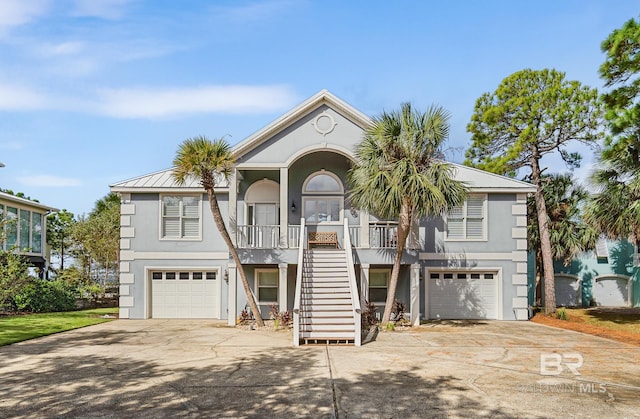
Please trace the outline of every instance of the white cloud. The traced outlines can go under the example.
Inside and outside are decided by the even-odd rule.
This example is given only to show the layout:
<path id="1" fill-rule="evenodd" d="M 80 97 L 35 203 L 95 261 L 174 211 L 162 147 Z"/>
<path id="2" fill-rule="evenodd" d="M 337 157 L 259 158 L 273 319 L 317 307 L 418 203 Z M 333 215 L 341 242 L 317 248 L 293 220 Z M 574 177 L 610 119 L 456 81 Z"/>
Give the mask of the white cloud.
<path id="1" fill-rule="evenodd" d="M 49 0 L 2 0 L 0 3 L 0 36 L 10 28 L 22 25 L 30 22 L 40 15 L 44 14 L 48 10 Z"/>
<path id="2" fill-rule="evenodd" d="M 0 111 L 21 111 L 42 109 L 46 107 L 47 100 L 45 96 L 28 87 L 4 84 L 0 83 Z"/>
<path id="3" fill-rule="evenodd" d="M 95 17 L 112 20 L 116 20 L 121 18 L 125 15 L 127 7 L 133 0 L 75 0 L 75 6 L 71 15 L 83 17 Z"/>
<path id="4" fill-rule="evenodd" d="M 238 22 L 252 22 L 268 20 L 281 15 L 295 6 L 300 6 L 300 0 L 277 0 L 279 1 L 257 2 L 253 2 L 239 6 L 233 6 L 226 8 L 220 8 L 216 10 L 218 15 L 226 20 L 232 20 Z"/>
<path id="5" fill-rule="evenodd" d="M 233 86 L 207 86 L 191 88 L 176 88 L 154 89 L 148 88 L 126 89 L 111 89 L 102 91 L 98 112 L 111 116 L 121 118 L 162 118 L 201 113 L 257 113 L 278 111 L 290 107 L 297 98 L 287 86 Z"/>
<path id="6" fill-rule="evenodd" d="M 60 43 L 53 44 L 49 43 L 41 45 L 38 49 L 38 52 L 42 55 L 48 57 L 75 55 L 80 53 L 84 50 L 86 46 L 84 42 L 76 41 L 68 41 Z"/>
<path id="7" fill-rule="evenodd" d="M 54 175 L 34 175 L 30 176 L 25 176 L 17 178 L 20 183 L 27 186 L 42 187 L 70 187 L 79 186 L 83 183 L 79 179 L 59 177 Z"/>
<path id="8" fill-rule="evenodd" d="M 9 150 L 10 150 L 14 151 L 23 149 L 24 145 L 23 143 L 16 141 L 10 141 L 8 142 L 4 142 L 0 143 L 0 149 Z"/>

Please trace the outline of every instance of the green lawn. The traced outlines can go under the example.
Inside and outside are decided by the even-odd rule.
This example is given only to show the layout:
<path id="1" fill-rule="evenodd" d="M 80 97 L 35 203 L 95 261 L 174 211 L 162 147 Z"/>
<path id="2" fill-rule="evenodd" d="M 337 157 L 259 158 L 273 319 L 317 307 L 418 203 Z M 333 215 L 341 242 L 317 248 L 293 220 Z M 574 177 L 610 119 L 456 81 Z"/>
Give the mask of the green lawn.
<path id="1" fill-rule="evenodd" d="M 568 317 L 582 322 L 596 326 L 614 330 L 640 334 L 640 308 L 628 308 L 630 307 L 620 308 L 595 307 L 587 309 L 566 309 Z"/>
<path id="2" fill-rule="evenodd" d="M 118 308 L 102 308 L 96 309 L 68 312 L 45 313 L 0 317 L 0 346 L 6 345 L 26 340 L 83 327 L 113 320 L 113 318 L 104 318 L 100 317 L 108 314 L 113 315 L 118 313 Z"/>

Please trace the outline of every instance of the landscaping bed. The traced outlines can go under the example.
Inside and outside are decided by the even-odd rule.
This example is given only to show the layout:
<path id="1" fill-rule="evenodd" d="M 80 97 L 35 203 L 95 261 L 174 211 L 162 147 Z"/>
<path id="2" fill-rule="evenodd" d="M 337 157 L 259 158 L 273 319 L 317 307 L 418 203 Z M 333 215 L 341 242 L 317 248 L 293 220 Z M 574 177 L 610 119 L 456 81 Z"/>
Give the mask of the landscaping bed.
<path id="1" fill-rule="evenodd" d="M 622 342 L 637 346 L 640 346 L 640 308 L 632 308 L 628 307 L 612 308 L 595 307 L 584 309 L 565 309 L 566 315 L 566 320 L 560 319 L 555 315 L 549 316 L 542 313 L 537 313 L 532 319 L 533 322 L 564 329 L 572 330 Z"/>

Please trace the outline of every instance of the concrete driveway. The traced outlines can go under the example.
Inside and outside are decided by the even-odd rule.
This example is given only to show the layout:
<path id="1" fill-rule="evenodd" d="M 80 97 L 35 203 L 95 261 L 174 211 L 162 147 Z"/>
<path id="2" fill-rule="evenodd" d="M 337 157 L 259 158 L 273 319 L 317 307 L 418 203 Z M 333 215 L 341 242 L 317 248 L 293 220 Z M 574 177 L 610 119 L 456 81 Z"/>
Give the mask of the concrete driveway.
<path id="1" fill-rule="evenodd" d="M 0 348 L 0 417 L 281 417 L 559 417 L 637 417 L 640 413 L 640 348 L 595 337 L 524 322 L 487 322 L 421 326 L 405 332 L 381 332 L 375 341 L 361 347 L 329 346 L 291 347 L 291 332 L 253 331 L 234 329 L 212 321 L 120 320 Z"/>

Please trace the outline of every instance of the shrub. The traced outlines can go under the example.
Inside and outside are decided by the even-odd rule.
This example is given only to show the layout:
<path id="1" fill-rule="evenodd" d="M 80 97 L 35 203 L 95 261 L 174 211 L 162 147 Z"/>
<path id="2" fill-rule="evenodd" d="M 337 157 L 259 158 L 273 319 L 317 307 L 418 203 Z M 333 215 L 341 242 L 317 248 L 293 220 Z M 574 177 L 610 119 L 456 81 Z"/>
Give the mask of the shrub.
<path id="1" fill-rule="evenodd" d="M 250 311 L 246 308 L 242 310 L 238 319 L 238 323 L 242 325 L 246 325 L 252 321 L 252 316 Z"/>
<path id="2" fill-rule="evenodd" d="M 14 296 L 23 291 L 26 286 L 36 279 L 33 277 L 29 276 L 28 265 L 23 257 L 10 251 L 0 251 L 0 311 L 4 310 L 15 310 Z"/>
<path id="3" fill-rule="evenodd" d="M 568 316 L 565 308 L 561 308 L 556 311 L 556 318 L 562 320 L 568 320 Z"/>
<path id="4" fill-rule="evenodd" d="M 367 330 L 374 326 L 378 324 L 379 322 L 377 315 L 377 309 L 374 303 L 366 300 L 364 308 L 361 315 L 361 321 L 362 329 Z"/>
<path id="5" fill-rule="evenodd" d="M 406 313 L 406 304 L 398 300 L 395 300 L 392 308 L 391 317 L 392 321 L 396 324 L 400 324 L 407 323 L 407 321 L 405 317 Z"/>
<path id="6" fill-rule="evenodd" d="M 36 279 L 23 288 L 13 299 L 16 308 L 21 311 L 36 312 L 46 312 L 67 311 L 75 309 L 75 305 L 77 290 L 61 281 L 49 281 Z"/>

